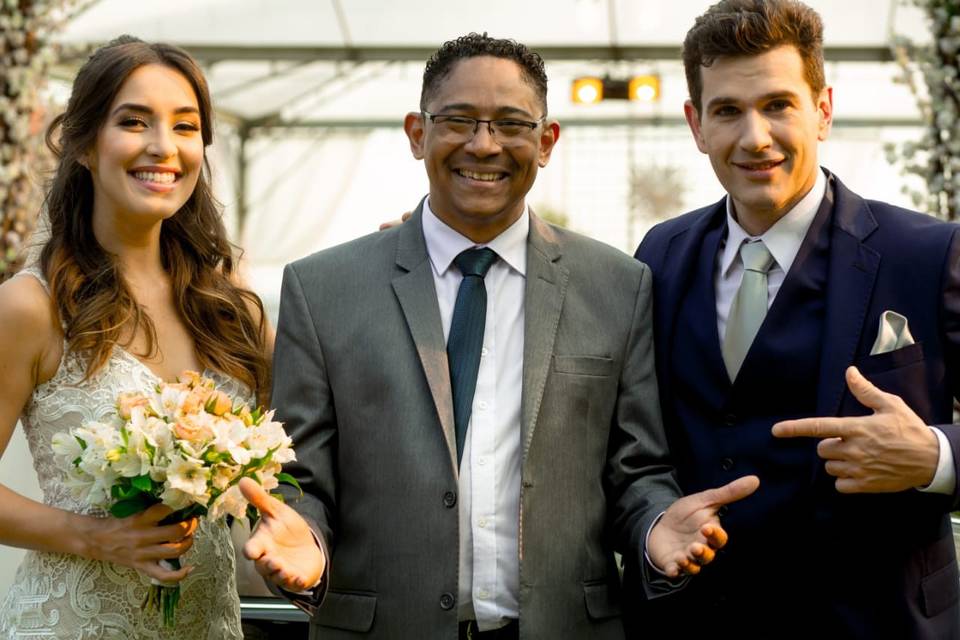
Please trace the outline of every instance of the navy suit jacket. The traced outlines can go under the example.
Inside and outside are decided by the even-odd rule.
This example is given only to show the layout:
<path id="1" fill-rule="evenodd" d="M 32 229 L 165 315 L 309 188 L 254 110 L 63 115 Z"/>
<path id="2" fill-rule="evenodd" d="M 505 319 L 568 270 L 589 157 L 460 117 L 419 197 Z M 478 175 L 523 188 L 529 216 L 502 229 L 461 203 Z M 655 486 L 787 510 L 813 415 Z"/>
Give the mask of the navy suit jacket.
<path id="1" fill-rule="evenodd" d="M 698 591 L 695 584 L 713 570 L 723 573 L 724 554 L 683 592 L 633 608 L 638 630 L 678 603 L 684 608 L 715 606 L 724 611 L 726 597 L 745 594 L 742 600 L 798 597 L 795 605 L 777 603 L 775 616 L 784 629 L 817 628 L 830 637 L 960 638 L 957 566 L 948 514 L 959 507 L 957 486 L 950 497 L 913 491 L 880 495 L 842 495 L 836 492 L 811 444 L 808 448 L 811 472 L 803 503 L 797 498 L 797 510 L 805 509 L 803 539 L 792 541 L 790 532 L 772 530 L 750 540 L 762 540 L 736 557 L 752 559 L 751 568 L 766 566 L 769 570 L 738 578 L 734 567 L 729 583 Z M 883 203 L 862 199 L 830 175 L 834 204 L 830 226 L 829 266 L 814 416 L 866 415 L 867 411 L 846 389 L 844 370 L 853 363 L 878 387 L 902 397 L 923 420 L 944 430 L 953 450 L 955 470 L 960 479 L 960 425 L 953 424 L 953 401 L 960 387 L 960 227 Z M 674 452 L 681 487 L 688 493 L 705 487 L 691 485 L 690 478 L 723 484 L 730 476 L 692 468 L 684 453 L 711 443 L 691 439 L 689 426 L 678 422 L 674 403 L 686 401 L 672 394 L 671 346 L 677 339 L 675 318 L 694 277 L 705 234 L 726 216 L 725 200 L 657 225 L 646 235 L 635 256 L 650 266 L 654 277 L 654 321 L 657 367 L 665 425 Z M 888 353 L 870 356 L 882 312 L 890 309 L 907 317 L 916 344 Z M 761 473 L 761 489 L 738 506 L 731 541 L 765 526 L 749 516 L 766 512 L 764 500 L 779 495 Z M 768 636 L 762 611 L 733 608 L 723 624 L 742 637 Z M 797 565 L 778 561 L 800 550 L 805 560 Z M 785 394 L 790 389 L 762 388 L 756 394 Z M 704 312 L 715 323 L 715 312 Z"/>

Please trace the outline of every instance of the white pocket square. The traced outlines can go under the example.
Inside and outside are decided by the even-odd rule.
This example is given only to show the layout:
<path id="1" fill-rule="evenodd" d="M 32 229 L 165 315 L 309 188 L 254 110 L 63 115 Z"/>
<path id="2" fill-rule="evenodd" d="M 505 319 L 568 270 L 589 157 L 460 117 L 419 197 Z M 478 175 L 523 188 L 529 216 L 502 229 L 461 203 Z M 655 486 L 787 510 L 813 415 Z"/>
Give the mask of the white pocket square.
<path id="1" fill-rule="evenodd" d="M 907 318 L 893 311 L 888 310 L 881 313 L 878 334 L 871 350 L 870 355 L 882 354 L 914 344 L 914 339 L 909 330 Z"/>

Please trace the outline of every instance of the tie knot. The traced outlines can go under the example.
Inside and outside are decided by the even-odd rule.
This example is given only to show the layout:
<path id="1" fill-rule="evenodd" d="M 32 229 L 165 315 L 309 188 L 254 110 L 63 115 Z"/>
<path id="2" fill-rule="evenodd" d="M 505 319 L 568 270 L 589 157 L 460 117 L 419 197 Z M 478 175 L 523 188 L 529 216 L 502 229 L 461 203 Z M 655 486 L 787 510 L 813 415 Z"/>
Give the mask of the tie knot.
<path id="1" fill-rule="evenodd" d="M 768 249 L 762 241 L 744 242 L 741 246 L 740 253 L 744 266 L 744 270 L 753 271 L 766 274 L 771 267 L 774 261 L 773 257 Z"/>
<path id="2" fill-rule="evenodd" d="M 471 276 L 478 276 L 483 278 L 491 266 L 496 260 L 498 256 L 494 251 L 488 248 L 473 248 L 461 252 L 454 260 L 454 262 L 464 277 Z"/>

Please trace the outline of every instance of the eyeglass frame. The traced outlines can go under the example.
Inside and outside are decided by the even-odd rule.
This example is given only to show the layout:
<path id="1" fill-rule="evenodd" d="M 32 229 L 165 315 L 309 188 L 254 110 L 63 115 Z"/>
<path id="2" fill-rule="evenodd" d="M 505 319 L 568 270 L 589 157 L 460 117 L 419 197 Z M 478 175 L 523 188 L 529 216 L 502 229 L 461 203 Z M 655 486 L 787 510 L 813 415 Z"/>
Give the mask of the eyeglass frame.
<path id="1" fill-rule="evenodd" d="M 476 136 L 480 125 L 482 123 L 487 125 L 488 132 L 491 137 L 501 143 L 526 140 L 523 136 L 507 136 L 506 140 L 499 137 L 493 126 L 495 122 L 511 122 L 524 125 L 529 127 L 531 133 L 536 130 L 539 126 L 545 123 L 547 116 L 545 115 L 535 121 L 513 118 L 480 119 L 469 116 L 457 114 L 437 114 L 429 112 L 425 110 L 421 110 L 421 115 L 425 116 L 432 124 L 437 125 L 435 118 L 457 118 L 474 121 L 474 125 L 472 133 L 464 139 L 464 142 L 471 140 Z"/>

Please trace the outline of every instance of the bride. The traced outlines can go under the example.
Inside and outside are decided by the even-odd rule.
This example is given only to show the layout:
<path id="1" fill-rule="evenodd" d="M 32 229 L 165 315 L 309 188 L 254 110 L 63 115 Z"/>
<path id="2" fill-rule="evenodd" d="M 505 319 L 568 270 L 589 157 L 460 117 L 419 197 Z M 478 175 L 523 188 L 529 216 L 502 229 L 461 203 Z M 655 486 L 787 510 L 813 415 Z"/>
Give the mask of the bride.
<path id="1" fill-rule="evenodd" d="M 79 70 L 66 111 L 53 122 L 46 139 L 60 160 L 46 198 L 50 233 L 37 261 L 0 287 L 0 453 L 6 447 L 19 416 L 23 424 L 44 497 L 39 504 L 0 485 L 0 544 L 30 549 L 0 610 L 0 638 L 116 638 L 225 639 L 241 637 L 238 599 L 234 582 L 234 554 L 226 525 L 189 523 L 158 526 L 170 509 L 158 505 L 139 515 L 117 520 L 76 501 L 64 486 L 62 473 L 55 467 L 50 442 L 52 435 L 112 413 L 119 392 L 148 388 L 187 369 L 205 371 L 230 393 L 264 393 L 268 388 L 270 337 L 259 298 L 236 285 L 235 260 L 211 192 L 204 154 L 213 137 L 208 87 L 196 63 L 182 49 L 162 44 L 150 44 L 124 36 L 99 49 Z M 139 607 L 152 578 L 182 584 L 176 627 L 164 629 L 155 615 L 143 615 Z M 157 561 L 186 553 L 183 569 L 164 570 Z"/>

